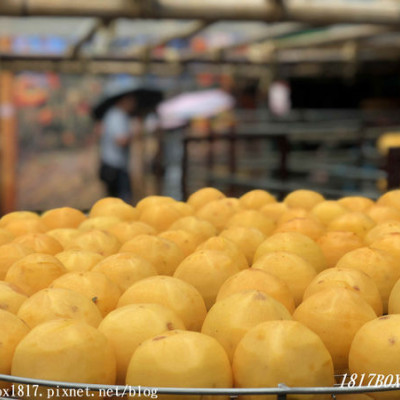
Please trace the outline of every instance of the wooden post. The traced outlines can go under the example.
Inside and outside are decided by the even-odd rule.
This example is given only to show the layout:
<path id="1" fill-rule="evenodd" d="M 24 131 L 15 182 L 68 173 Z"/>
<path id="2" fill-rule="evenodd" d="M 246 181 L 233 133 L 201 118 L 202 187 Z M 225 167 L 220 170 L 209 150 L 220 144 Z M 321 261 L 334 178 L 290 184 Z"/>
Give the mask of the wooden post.
<path id="1" fill-rule="evenodd" d="M 13 83 L 14 77 L 12 73 L 8 71 L 0 71 L 0 213 L 4 214 L 15 210 L 16 204 L 16 174 L 17 152 L 17 139 L 15 111 L 13 101 Z"/>

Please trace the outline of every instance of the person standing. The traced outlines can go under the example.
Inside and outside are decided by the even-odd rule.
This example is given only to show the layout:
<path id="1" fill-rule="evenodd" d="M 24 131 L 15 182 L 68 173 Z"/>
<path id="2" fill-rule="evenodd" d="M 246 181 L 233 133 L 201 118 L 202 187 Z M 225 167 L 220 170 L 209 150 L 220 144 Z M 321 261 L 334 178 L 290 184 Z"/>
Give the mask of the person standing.
<path id="1" fill-rule="evenodd" d="M 106 84 L 102 98 L 92 110 L 92 115 L 96 123 L 96 134 L 99 138 L 100 144 L 100 178 L 103 182 L 108 196 L 121 198 L 128 203 L 132 203 L 132 193 L 130 172 L 130 149 L 132 141 L 137 132 L 138 128 L 134 128 L 132 116 L 139 118 L 154 109 L 162 99 L 162 92 L 143 82 L 132 77 L 123 75 L 115 77 Z"/>
<path id="2" fill-rule="evenodd" d="M 135 96 L 127 94 L 122 97 L 105 113 L 100 131 L 100 159 L 101 163 L 100 170 L 100 177 L 106 187 L 107 195 L 113 197 L 118 197 L 129 203 L 132 199 L 131 179 L 129 174 L 130 146 L 134 135 L 132 123 L 130 115 L 134 112 L 136 104 Z"/>

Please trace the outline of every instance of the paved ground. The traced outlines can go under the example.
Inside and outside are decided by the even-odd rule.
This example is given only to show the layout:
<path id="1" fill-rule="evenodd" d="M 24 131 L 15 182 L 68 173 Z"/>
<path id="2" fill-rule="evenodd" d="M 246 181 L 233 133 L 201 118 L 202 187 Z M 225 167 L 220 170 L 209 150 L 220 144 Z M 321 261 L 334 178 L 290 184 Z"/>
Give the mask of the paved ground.
<path id="1" fill-rule="evenodd" d="M 18 209 L 43 210 L 67 205 L 81 209 L 88 209 L 98 199 L 104 195 L 103 188 L 97 177 L 97 153 L 95 147 L 74 151 L 55 151 L 21 157 L 18 172 Z"/>

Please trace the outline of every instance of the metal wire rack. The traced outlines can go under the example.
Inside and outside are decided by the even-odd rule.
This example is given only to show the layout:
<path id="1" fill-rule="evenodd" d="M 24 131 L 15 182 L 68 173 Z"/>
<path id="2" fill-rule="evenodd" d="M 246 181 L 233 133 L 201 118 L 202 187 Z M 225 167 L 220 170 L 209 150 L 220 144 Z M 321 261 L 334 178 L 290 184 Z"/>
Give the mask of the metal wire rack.
<path id="1" fill-rule="evenodd" d="M 53 388 L 61 390 L 66 389 L 83 393 L 90 391 L 98 391 L 106 397 L 110 398 L 114 396 L 122 398 L 129 395 L 137 396 L 141 394 L 143 398 L 157 398 L 153 396 L 164 394 L 177 396 L 177 400 L 179 400 L 179 396 L 188 395 L 202 395 L 215 396 L 216 400 L 221 396 L 230 396 L 231 399 L 235 399 L 239 396 L 244 395 L 275 395 L 277 400 L 286 400 L 288 395 L 299 394 L 330 394 L 332 399 L 336 399 L 336 395 L 343 394 L 367 393 L 400 390 L 400 385 L 372 386 L 362 386 L 348 387 L 347 384 L 337 384 L 332 387 L 289 387 L 283 384 L 278 385 L 276 388 L 243 388 L 239 389 L 225 388 L 184 388 L 129 386 L 107 385 L 74 383 L 33 379 L 0 374 L 0 382 L 3 381 L 16 385 L 17 390 L 11 391 L 0 391 L 0 400 L 4 400 L 19 399 L 18 395 L 18 385 L 31 385 L 36 388 L 40 387 Z M 33 399 L 38 398 L 46 399 L 42 392 L 36 396 L 36 391 L 31 391 L 29 397 Z"/>

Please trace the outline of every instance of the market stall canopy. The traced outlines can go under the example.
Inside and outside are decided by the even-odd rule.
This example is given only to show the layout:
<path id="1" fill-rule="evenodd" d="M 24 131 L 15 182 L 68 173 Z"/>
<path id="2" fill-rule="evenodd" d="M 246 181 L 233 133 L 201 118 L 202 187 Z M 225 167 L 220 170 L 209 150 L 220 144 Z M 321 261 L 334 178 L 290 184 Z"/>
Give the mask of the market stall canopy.
<path id="1" fill-rule="evenodd" d="M 111 2 L 104 0 L 88 0 L 83 3 L 63 0 L 1 0 L 0 6 L 0 49 L 0 60 L 3 68 L 39 70 L 56 70 L 62 72 L 80 73 L 84 72 L 109 74 L 116 73 L 171 75 L 181 74 L 184 68 L 206 65 L 211 68 L 245 64 L 253 64 L 254 68 L 286 64 L 312 63 L 315 71 L 315 64 L 365 62 L 378 61 L 397 62 L 400 56 L 400 34 L 397 29 L 400 18 L 400 0 L 245 0 L 195 1 L 183 0 L 154 0 L 148 1 L 116 0 Z"/>

